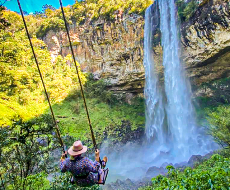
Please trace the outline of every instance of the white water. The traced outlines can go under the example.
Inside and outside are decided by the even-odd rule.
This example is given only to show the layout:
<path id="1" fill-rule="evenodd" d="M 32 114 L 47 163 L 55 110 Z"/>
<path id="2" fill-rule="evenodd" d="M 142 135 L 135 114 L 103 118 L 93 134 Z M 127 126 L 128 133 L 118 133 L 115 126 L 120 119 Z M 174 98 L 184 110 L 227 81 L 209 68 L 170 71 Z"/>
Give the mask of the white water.
<path id="1" fill-rule="evenodd" d="M 158 83 L 157 74 L 155 73 L 151 38 L 152 33 L 151 29 L 152 23 L 148 24 L 149 20 L 148 15 L 152 16 L 147 8 L 146 13 L 146 20 L 144 48 L 145 55 L 144 62 L 146 73 L 146 84 L 145 88 L 146 106 L 146 135 L 149 140 L 153 136 L 153 143 L 159 147 L 163 147 L 162 151 L 166 151 L 173 155 L 181 155 L 174 158 L 173 162 L 187 161 L 192 154 L 200 154 L 202 155 L 212 150 L 210 143 L 210 138 L 207 138 L 197 126 L 195 118 L 194 111 L 191 99 L 192 94 L 190 85 L 185 76 L 183 66 L 179 58 L 179 43 L 176 20 L 176 13 L 174 0 L 159 0 L 160 18 L 161 42 L 163 49 L 164 82 L 164 91 L 160 90 L 160 87 Z M 166 101 L 162 101 L 162 96 L 166 96 Z M 167 117 L 166 126 L 162 123 Z"/>
<path id="2" fill-rule="evenodd" d="M 145 88 L 144 92 L 146 100 L 146 105 L 148 105 L 146 111 L 146 129 L 145 127 L 147 138 L 150 139 L 151 137 L 155 137 L 155 139 L 159 141 L 159 143 L 163 144 L 165 139 L 165 135 L 163 130 L 164 120 L 164 111 L 162 94 L 158 79 L 157 73 L 155 71 L 154 64 L 154 60 L 152 47 L 153 31 L 153 18 L 151 12 L 151 6 L 147 8 L 145 15 L 144 41 L 144 56 L 145 78 Z"/>

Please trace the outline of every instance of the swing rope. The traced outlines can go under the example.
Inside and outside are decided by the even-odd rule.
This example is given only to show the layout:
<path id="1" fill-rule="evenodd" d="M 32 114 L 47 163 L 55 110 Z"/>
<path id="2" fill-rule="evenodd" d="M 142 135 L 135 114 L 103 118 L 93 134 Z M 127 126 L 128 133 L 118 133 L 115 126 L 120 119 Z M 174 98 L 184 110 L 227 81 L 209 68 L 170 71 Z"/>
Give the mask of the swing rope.
<path id="1" fill-rule="evenodd" d="M 21 7 L 20 0 L 17 0 L 20 11 L 22 17 L 26 32 L 27 36 L 29 40 L 32 51 L 37 67 L 42 83 L 46 96 L 47 100 L 49 104 L 49 107 L 51 111 L 51 113 L 53 120 L 57 135 L 58 138 L 63 150 L 64 153 L 65 151 L 65 149 L 63 141 L 61 137 L 60 131 L 56 120 L 55 117 L 51 104 L 48 93 L 47 92 L 45 85 L 40 69 L 36 56 L 33 46 L 32 42 L 31 41 L 27 26 L 25 20 L 23 12 Z"/>
<path id="2" fill-rule="evenodd" d="M 60 4 L 63 17 L 68 38 L 71 50 L 73 61 L 74 59 L 74 63 L 76 70 L 77 74 L 81 92 L 84 103 L 85 110 L 87 115 L 88 123 L 90 128 L 91 134 L 92 139 L 95 150 L 97 149 L 96 139 L 95 138 L 93 130 L 91 123 L 91 122 L 88 110 L 86 101 L 83 89 L 83 86 L 80 78 L 79 71 L 80 68 L 77 66 L 72 45 L 69 32 L 67 23 L 66 18 L 64 12 L 63 6 L 62 4 L 62 0 L 59 0 L 59 2 Z"/>

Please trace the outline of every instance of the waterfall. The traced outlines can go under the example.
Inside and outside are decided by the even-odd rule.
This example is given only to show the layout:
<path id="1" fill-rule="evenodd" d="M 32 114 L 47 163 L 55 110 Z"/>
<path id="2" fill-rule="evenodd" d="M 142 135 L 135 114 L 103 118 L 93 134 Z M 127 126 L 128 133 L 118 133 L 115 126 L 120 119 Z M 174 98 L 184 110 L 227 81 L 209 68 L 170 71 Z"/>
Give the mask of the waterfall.
<path id="1" fill-rule="evenodd" d="M 145 90 L 144 92 L 146 100 L 146 113 L 146 129 L 145 127 L 147 138 L 149 139 L 154 136 L 157 140 L 163 143 L 164 139 L 165 139 L 163 130 L 164 118 L 164 110 L 161 90 L 160 87 L 157 74 L 155 71 L 154 66 L 154 60 L 152 47 L 153 27 L 153 18 L 151 12 L 151 7 L 152 6 L 148 7 L 145 13 L 145 18 L 144 39 L 144 56 L 145 78 Z"/>
<path id="2" fill-rule="evenodd" d="M 195 114 L 192 103 L 192 94 L 190 84 L 186 77 L 183 65 L 179 58 L 180 49 L 176 21 L 176 10 L 174 0 L 159 0 L 154 2 L 160 6 L 151 6 L 147 9 L 145 14 L 144 43 L 144 51 L 145 83 L 145 88 L 144 92 L 146 101 L 146 135 L 148 140 L 142 143 L 136 142 L 130 142 L 120 147 L 118 151 L 112 151 L 108 156 L 109 160 L 108 165 L 110 172 L 107 181 L 114 181 L 117 179 L 124 179 L 128 178 L 138 180 L 145 176 L 149 168 L 153 166 L 159 167 L 163 167 L 166 163 L 170 163 L 174 164 L 187 162 L 192 155 L 203 155 L 217 148 L 218 148 L 211 138 L 205 134 L 202 127 L 198 127 L 196 123 Z M 162 73 L 164 80 L 159 77 L 158 66 L 154 62 L 154 57 L 153 44 L 155 31 L 159 25 L 159 13 L 160 17 L 161 45 L 163 49 Z M 104 143 L 101 153 L 111 148 L 109 144 Z"/>
<path id="3" fill-rule="evenodd" d="M 175 162 L 188 160 L 191 155 L 196 154 L 205 154 L 212 150 L 209 144 L 211 141 L 196 124 L 195 116 L 191 98 L 192 94 L 190 84 L 186 77 L 183 66 L 179 57 L 180 50 L 179 43 L 176 19 L 176 10 L 174 0 L 159 0 L 157 3 L 159 4 L 160 20 L 161 42 L 163 52 L 164 84 L 159 84 L 159 79 L 154 66 L 154 56 L 152 47 L 153 25 L 154 21 L 152 21 L 151 6 L 146 10 L 145 19 L 144 48 L 144 64 L 146 77 L 145 92 L 144 90 L 146 101 L 146 135 L 148 139 L 153 139 L 154 147 L 161 147 L 156 151 L 161 152 L 167 152 L 174 156 L 173 160 Z M 180 157 L 175 157 L 175 155 L 180 155 Z"/>

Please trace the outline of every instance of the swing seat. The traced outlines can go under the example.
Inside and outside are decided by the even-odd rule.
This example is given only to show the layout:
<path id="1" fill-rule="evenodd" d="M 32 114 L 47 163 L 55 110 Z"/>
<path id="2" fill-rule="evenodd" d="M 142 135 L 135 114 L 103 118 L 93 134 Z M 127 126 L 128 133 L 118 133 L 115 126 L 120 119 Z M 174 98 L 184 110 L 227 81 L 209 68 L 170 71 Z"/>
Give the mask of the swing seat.
<path id="1" fill-rule="evenodd" d="M 103 177 L 102 182 L 98 182 L 97 184 L 99 184 L 104 185 L 106 181 L 107 176 L 109 171 L 108 167 L 107 169 L 102 169 L 103 171 L 104 176 Z"/>
<path id="2" fill-rule="evenodd" d="M 103 175 L 104 173 L 102 181 L 97 183 L 97 184 L 102 185 L 104 185 L 106 181 L 107 176 L 109 171 L 108 167 L 107 169 L 102 169 L 103 171 Z M 76 181 L 75 183 L 73 176 L 70 180 L 71 185 L 72 184 L 76 184 Z M 76 178 L 81 179 L 85 179 L 88 177 L 86 176 L 79 176 Z"/>

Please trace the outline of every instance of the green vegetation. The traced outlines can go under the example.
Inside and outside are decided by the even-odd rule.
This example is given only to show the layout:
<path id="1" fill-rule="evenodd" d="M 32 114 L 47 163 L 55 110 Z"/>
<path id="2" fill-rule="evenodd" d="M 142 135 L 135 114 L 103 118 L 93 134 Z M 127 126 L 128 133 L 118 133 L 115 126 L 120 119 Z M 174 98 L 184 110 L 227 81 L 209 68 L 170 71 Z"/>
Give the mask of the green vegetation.
<path id="1" fill-rule="evenodd" d="M 114 138 L 117 140 L 123 140 L 126 134 L 122 133 L 118 136 L 119 130 L 123 130 L 121 129 L 131 125 L 130 132 L 137 130 L 139 128 L 144 128 L 144 123 L 145 119 L 144 114 L 144 101 L 140 98 L 133 101 L 134 102 L 133 106 L 123 102 L 121 96 L 117 96 L 112 93 L 106 89 L 106 84 L 103 80 L 95 81 L 92 78 L 88 77 L 85 87 L 86 98 L 90 115 L 91 121 L 95 132 L 96 138 L 99 144 L 101 143 L 104 138 Z M 60 121 L 59 125 L 62 129 L 62 133 L 68 135 L 72 136 L 76 139 L 80 139 L 87 142 L 90 138 L 90 132 L 81 94 L 79 91 L 76 91 L 62 102 L 53 106 L 55 113 Z M 88 145 L 92 146 L 91 139 Z"/>
<path id="2" fill-rule="evenodd" d="M 216 110 L 209 113 L 209 117 L 208 119 L 211 125 L 210 128 L 211 135 L 213 136 L 218 143 L 224 146 L 226 146 L 226 145 L 230 147 L 230 110 L 230 106 L 229 105 L 227 106 L 219 106 Z"/>
<path id="3" fill-rule="evenodd" d="M 3 30 L 0 30 L 0 85 L 0 125 L 8 125 L 12 123 L 12 119 L 19 118 L 26 120 L 30 119 L 43 113 L 47 107 L 47 103 L 45 103 L 45 98 L 41 82 L 27 37 L 25 33 L 20 15 L 9 11 L 4 11 L 3 15 L 6 20 L 12 24 Z M 40 66 L 41 71 L 45 81 L 46 86 L 48 90 L 52 103 L 60 102 L 68 96 L 68 94 L 73 88 L 78 89 L 79 87 L 75 68 L 65 63 L 68 61 L 72 61 L 70 54 L 63 59 L 61 56 L 57 57 L 55 61 L 51 62 L 51 57 L 46 45 L 44 42 L 34 37 L 32 41 Z M 85 83 L 85 75 L 80 72 L 80 73 L 83 84 Z"/>
<path id="4" fill-rule="evenodd" d="M 0 185 L 1 189 L 13 190 L 15 189 L 19 190 L 40 189 L 46 190 L 63 189 L 81 189 L 75 185 L 69 183 L 71 178 L 70 174 L 61 174 L 55 175 L 55 172 L 59 172 L 58 163 L 54 164 L 55 163 L 53 159 L 50 155 L 55 149 L 60 148 L 58 141 L 53 135 L 53 125 L 51 116 L 47 115 L 42 116 L 34 119 L 27 122 L 22 122 L 22 120 L 15 121 L 10 127 L 4 127 L 0 128 Z M 54 173 L 52 181 L 48 181 L 47 177 L 49 173 Z M 98 186 L 95 186 L 91 188 L 82 188 L 86 190 L 89 189 L 95 190 L 98 189 Z"/>
<path id="5" fill-rule="evenodd" d="M 143 15 L 146 8 L 154 2 L 151 0 L 130 0 L 126 1 L 120 0 L 87 0 L 85 1 L 79 1 L 81 2 L 76 1 L 75 4 L 70 7 L 65 7 L 64 9 L 66 18 L 69 23 L 70 24 L 74 23 L 79 24 L 83 24 L 87 21 L 92 21 L 100 18 L 108 20 L 113 20 L 120 16 L 124 13 L 126 14 L 130 14 L 134 13 Z M 47 7 L 43 12 L 38 14 L 34 15 L 39 21 L 38 29 L 32 32 L 40 38 L 44 36 L 50 29 L 57 31 L 63 29 L 64 25 L 63 24 L 61 11 L 60 9 L 56 10 L 50 9 L 52 8 Z"/>
<path id="6" fill-rule="evenodd" d="M 0 155 L 1 165 L 0 163 L 1 186 L 6 187 L 3 189 L 25 189 L 26 186 L 34 186 L 43 184 L 47 184 L 47 179 L 42 178 L 38 177 L 44 173 L 38 174 L 42 172 L 46 173 L 47 169 L 47 163 L 49 159 L 49 152 L 52 150 L 53 144 L 57 140 L 53 139 L 52 130 L 53 126 L 52 121 L 50 116 L 44 115 L 44 116 L 29 121 L 24 123 L 20 120 L 14 121 L 10 127 L 4 127 L 0 128 L 0 139 L 1 137 Z M 35 184 L 31 182 L 38 178 Z"/>
<path id="7" fill-rule="evenodd" d="M 194 14 L 198 7 L 198 2 L 196 0 L 192 0 L 188 3 L 187 3 L 183 0 L 178 0 L 176 3 L 176 4 L 178 8 L 178 15 L 181 21 L 181 22 L 188 21 L 193 15 Z"/>
<path id="8" fill-rule="evenodd" d="M 18 14 L 5 10 L 1 6 L 0 13 L 0 125 L 0 188 L 7 189 L 80 189 L 70 183 L 70 174 L 60 174 L 59 169 L 51 153 L 59 150 L 60 146 L 56 137 L 41 83 L 21 18 Z M 50 30 L 58 31 L 64 28 L 61 12 L 46 4 L 42 13 L 26 16 L 29 30 L 42 73 L 51 99 L 55 114 L 60 121 L 59 126 L 65 143 L 68 147 L 76 139 L 80 139 L 92 149 L 91 138 L 86 115 L 78 83 L 76 72 L 69 54 L 64 58 L 60 56 L 51 61 L 51 57 L 45 43 L 36 37 L 42 38 Z M 124 102 L 124 96 L 109 91 L 106 82 L 102 80 L 95 81 L 91 75 L 87 76 L 79 70 L 84 88 L 90 115 L 96 138 L 99 145 L 106 139 L 110 139 L 113 143 L 133 140 L 132 134 L 144 132 L 144 103 L 142 98 L 136 98 L 131 106 Z M 187 168 L 183 171 L 179 171 L 168 165 L 168 175 L 153 178 L 151 186 L 143 189 L 229 189 L 230 164 L 229 153 L 227 156 L 215 155 L 210 159 L 198 165 L 193 169 Z M 80 24 L 100 18 L 110 20 L 114 20 L 122 14 L 143 14 L 144 10 L 151 4 L 152 0 L 130 0 L 126 1 L 118 0 L 88 0 L 83 2 L 77 2 L 71 7 L 64 8 L 69 25 L 73 23 Z M 230 110 L 228 93 L 220 93 L 219 89 L 228 88 L 229 78 L 223 80 L 204 85 L 204 88 L 211 89 L 215 97 L 203 97 L 199 99 L 204 108 L 209 108 L 210 133 L 217 141 L 225 147 L 230 145 Z M 186 21 L 193 15 L 197 8 L 197 3 L 193 0 L 186 4 L 182 1 L 177 2 L 179 15 L 182 21 Z M 53 174 L 51 181 L 46 180 L 49 174 Z M 91 190 L 97 190 L 99 186 L 93 186 Z M 217 107 L 221 102 L 224 106 Z"/>
<path id="9" fill-rule="evenodd" d="M 153 1 L 151 0 L 145 0 L 147 1 L 141 0 L 130 0 L 123 2 L 125 1 L 119 0 L 88 0 L 84 2 L 77 2 L 72 6 L 74 13 L 75 11 L 74 17 L 78 18 L 79 15 L 86 15 L 84 16 L 89 18 L 96 19 L 97 19 L 102 16 L 103 17 L 109 19 L 114 19 L 116 15 L 116 11 L 121 11 L 130 14 L 132 13 L 143 14 L 145 10 L 149 5 L 153 3 Z"/>
<path id="10" fill-rule="evenodd" d="M 58 17 L 54 17 L 52 18 L 48 18 L 43 20 L 41 25 L 37 31 L 36 33 L 37 37 L 43 37 L 45 33 L 46 34 L 49 30 L 57 31 L 65 28 L 64 22 L 63 19 L 57 18 Z"/>
<path id="11" fill-rule="evenodd" d="M 217 111 L 218 106 L 229 106 L 230 98 L 229 89 L 230 91 L 229 81 L 230 83 L 230 78 L 228 77 L 226 78 L 221 79 L 214 81 L 210 81 L 212 82 L 202 84 L 199 88 L 200 88 L 200 91 L 203 91 L 205 95 L 201 96 L 196 98 L 196 102 L 199 104 L 196 104 L 196 110 L 198 117 L 199 115 L 199 120 L 201 120 L 206 119 L 207 115 L 210 115 L 210 113 Z"/>
<path id="12" fill-rule="evenodd" d="M 148 190 L 152 189 L 159 190 L 172 189 L 177 190 L 196 189 L 200 189 L 204 190 L 213 189 L 225 190 L 229 189 L 230 185 L 230 157 L 224 158 L 226 157 L 216 154 L 208 160 L 199 165 L 193 169 L 189 167 L 185 168 L 182 172 L 176 169 L 172 166 L 167 166 L 168 172 L 167 176 L 160 175 L 152 179 L 152 186 L 141 188 L 143 190 Z"/>
<path id="13" fill-rule="evenodd" d="M 8 24 L 1 28 L 0 33 L 0 86 L 0 183 L 0 187 L 4 189 L 57 189 L 61 188 L 72 189 L 80 189 L 69 183 L 70 178 L 69 174 L 63 174 L 59 175 L 59 169 L 50 154 L 60 148 L 60 146 L 54 134 L 55 132 L 39 75 L 37 69 L 24 28 L 21 18 L 17 13 L 2 10 L 0 17 Z M 58 17 L 49 18 L 56 11 L 45 9 L 46 17 L 41 19 L 40 15 L 34 16 L 26 16 L 29 30 L 39 64 L 54 110 L 55 114 L 60 121 L 60 127 L 62 136 L 64 141 L 67 146 L 71 145 L 75 139 L 80 139 L 90 147 L 92 147 L 88 124 L 79 88 L 76 72 L 73 66 L 70 54 L 64 58 L 59 56 L 54 60 L 52 60 L 46 45 L 43 41 L 36 38 L 35 33 L 40 37 L 51 28 L 59 30 L 63 23 L 60 18 L 60 13 Z M 144 104 L 143 99 L 136 99 L 132 106 L 124 103 L 122 95 L 115 95 L 107 89 L 107 85 L 104 80 L 95 81 L 91 75 L 87 77 L 79 69 L 81 80 L 84 85 L 88 105 L 91 118 L 98 144 L 100 145 L 104 139 L 108 138 L 115 142 L 132 140 L 132 134 L 140 128 L 143 129 L 144 123 Z M 48 174 L 58 172 L 58 176 L 54 176 L 52 181 L 47 180 Z M 97 185 L 90 189 L 98 189 Z M 128 132 L 130 137 L 125 137 Z M 35 22 L 37 18 L 39 22 Z"/>
<path id="14" fill-rule="evenodd" d="M 2 14 L 3 10 L 5 10 L 5 7 L 1 6 L 1 1 L 0 3 L 0 29 L 5 29 L 8 25 L 9 27 L 9 24 L 3 16 L 3 12 Z"/>

